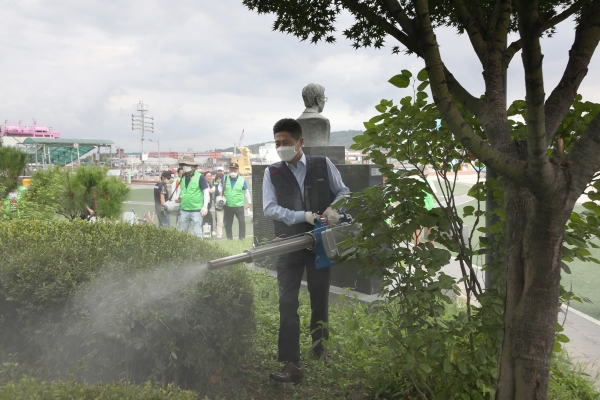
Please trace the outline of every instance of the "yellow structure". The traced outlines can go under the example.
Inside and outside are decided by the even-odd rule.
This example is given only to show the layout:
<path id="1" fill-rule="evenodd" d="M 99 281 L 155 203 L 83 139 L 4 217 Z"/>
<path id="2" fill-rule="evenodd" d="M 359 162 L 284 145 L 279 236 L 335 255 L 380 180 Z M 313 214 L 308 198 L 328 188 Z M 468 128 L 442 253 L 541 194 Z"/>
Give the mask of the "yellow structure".
<path id="1" fill-rule="evenodd" d="M 250 149 L 246 147 L 241 146 L 237 148 L 240 152 L 240 157 L 232 156 L 231 163 L 239 163 L 239 173 L 242 175 L 251 175 L 252 172 L 250 159 L 251 153 Z"/>

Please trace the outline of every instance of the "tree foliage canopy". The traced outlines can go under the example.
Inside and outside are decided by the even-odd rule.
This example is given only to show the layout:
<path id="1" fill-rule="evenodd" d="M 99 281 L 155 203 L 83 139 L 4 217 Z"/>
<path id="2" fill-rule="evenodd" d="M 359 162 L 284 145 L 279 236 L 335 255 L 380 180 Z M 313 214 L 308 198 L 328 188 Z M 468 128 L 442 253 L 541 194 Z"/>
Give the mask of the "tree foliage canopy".
<path id="1" fill-rule="evenodd" d="M 459 144 L 490 171 L 500 175 L 503 194 L 506 230 L 504 266 L 505 278 L 503 334 L 495 396 L 497 400 L 546 398 L 560 292 L 561 253 L 565 230 L 575 203 L 589 186 L 600 167 L 600 115 L 597 105 L 579 103 L 578 91 L 600 39 L 600 0 L 559 1 L 495 0 L 411 0 L 243 0 L 247 7 L 258 12 L 275 14 L 274 30 L 295 35 L 302 40 L 335 42 L 336 23 L 342 12 L 351 14 L 354 23 L 343 33 L 355 47 L 382 47 L 386 41 L 391 40 L 393 52 L 405 51 L 423 58 L 433 100 L 441 118 Z M 481 66 L 486 93 L 472 94 L 458 81 L 447 67 L 440 53 L 435 29 L 443 26 L 454 28 L 457 32 L 466 34 Z M 569 18 L 575 18 L 576 29 L 560 82 L 546 94 L 541 37 L 552 34 L 559 24 Z M 503 75 L 519 50 L 525 77 L 525 100 L 507 108 Z M 391 82 L 400 86 L 406 83 L 407 77 L 395 76 Z M 525 118 L 521 125 L 508 117 L 518 113 Z M 508 44 L 508 34 L 517 32 L 517 39 Z"/>

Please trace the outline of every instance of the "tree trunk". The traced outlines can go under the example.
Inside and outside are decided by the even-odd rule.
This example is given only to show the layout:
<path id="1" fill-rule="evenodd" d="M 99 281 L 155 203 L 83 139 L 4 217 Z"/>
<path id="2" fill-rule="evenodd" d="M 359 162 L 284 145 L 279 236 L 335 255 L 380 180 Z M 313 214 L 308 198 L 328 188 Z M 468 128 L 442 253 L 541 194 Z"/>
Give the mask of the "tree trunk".
<path id="1" fill-rule="evenodd" d="M 505 199 L 507 210 L 507 255 L 505 263 L 505 273 L 506 291 L 504 321 L 504 334 L 500 355 L 496 396 L 496 400 L 531 399 L 547 399 L 550 362 L 553 346 L 559 301 L 561 249 L 565 224 L 573 207 L 565 207 L 559 196 L 543 199 L 535 199 L 528 190 L 507 182 L 505 186 Z"/>

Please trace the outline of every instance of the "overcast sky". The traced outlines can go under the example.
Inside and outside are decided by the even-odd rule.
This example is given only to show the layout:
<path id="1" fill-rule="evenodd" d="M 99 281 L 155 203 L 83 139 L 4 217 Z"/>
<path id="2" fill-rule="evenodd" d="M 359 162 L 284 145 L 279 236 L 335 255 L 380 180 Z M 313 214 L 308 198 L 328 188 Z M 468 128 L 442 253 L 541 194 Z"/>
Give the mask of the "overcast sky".
<path id="1" fill-rule="evenodd" d="M 330 119 L 332 131 L 362 129 L 362 122 L 375 115 L 374 106 L 383 98 L 398 100 L 409 93 L 392 87 L 387 80 L 405 68 L 417 73 L 423 66 L 422 60 L 404 55 L 391 55 L 391 45 L 381 50 L 361 49 L 356 52 L 340 34 L 336 45 L 303 43 L 294 37 L 271 31 L 274 16 L 257 14 L 246 9 L 239 0 L 200 1 L 194 0 L 167 1 L 159 0 L 63 0 L 0 0 L 3 9 L 0 64 L 0 122 L 31 124 L 33 117 L 42 125 L 60 130 L 63 138 L 109 138 L 127 151 L 140 151 L 140 132 L 131 130 L 131 115 L 140 99 L 149 105 L 149 115 L 155 117 L 155 134 L 147 133 L 147 138 L 160 140 L 161 150 L 204 150 L 232 146 L 245 128 L 245 145 L 272 140 L 271 129 L 275 121 L 284 117 L 298 117 L 304 108 L 301 96 L 302 87 L 311 82 L 324 85 L 328 101 L 323 114 Z M 480 67 L 466 38 L 445 30 L 438 33 L 443 56 L 451 71 L 477 97 L 483 92 Z M 546 92 L 550 92 L 559 79 L 565 65 L 574 34 L 574 23 L 568 22 L 559 28 L 557 36 L 543 42 Z M 524 97 L 522 66 L 519 52 L 509 70 L 509 100 Z M 580 92 L 586 100 L 600 102 L 600 85 L 597 81 L 598 61 L 595 57 Z M 347 26 L 351 19 L 342 14 L 340 28 Z M 156 144 L 146 142 L 146 151 L 156 151 Z"/>

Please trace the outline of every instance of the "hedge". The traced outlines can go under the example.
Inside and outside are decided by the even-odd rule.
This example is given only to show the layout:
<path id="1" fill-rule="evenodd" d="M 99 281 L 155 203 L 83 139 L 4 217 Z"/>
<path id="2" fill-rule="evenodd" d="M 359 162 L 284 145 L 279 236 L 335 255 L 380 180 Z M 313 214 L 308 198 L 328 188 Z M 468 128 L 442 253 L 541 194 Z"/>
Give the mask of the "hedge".
<path id="1" fill-rule="evenodd" d="M 171 229 L 159 229 L 154 226 L 134 226 L 123 223 L 88 223 L 84 221 L 10 221 L 0 223 L 0 246 L 4 255 L 0 259 L 0 341 L 3 351 L 16 352 L 20 358 L 29 362 L 40 362 L 58 377 L 76 370 L 79 377 L 89 382 L 123 380 L 140 383 L 150 378 L 196 388 L 209 384 L 211 377 L 236 373 L 235 364 L 246 350 L 255 327 L 251 281 L 244 267 L 232 267 L 207 273 L 203 267 L 205 261 L 226 255 L 213 244 Z"/>

